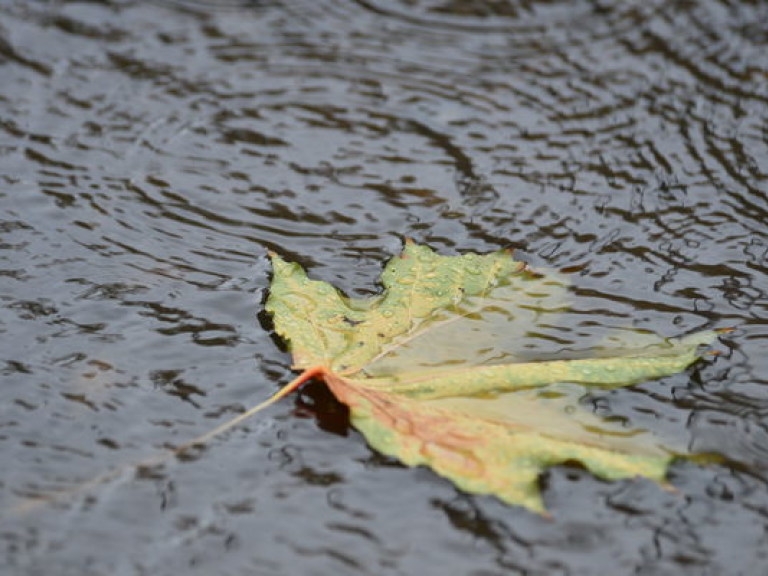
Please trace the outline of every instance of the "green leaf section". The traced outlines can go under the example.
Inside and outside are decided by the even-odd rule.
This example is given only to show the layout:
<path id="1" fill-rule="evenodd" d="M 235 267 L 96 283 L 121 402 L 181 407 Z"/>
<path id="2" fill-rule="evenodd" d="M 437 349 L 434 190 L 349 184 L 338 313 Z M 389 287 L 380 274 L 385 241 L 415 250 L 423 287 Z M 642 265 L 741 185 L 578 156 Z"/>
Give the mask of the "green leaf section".
<path id="1" fill-rule="evenodd" d="M 563 360 L 478 366 L 454 370 L 429 370 L 398 374 L 385 378 L 354 379 L 357 385 L 392 392 L 415 398 L 425 399 L 517 391 L 562 382 L 569 382 L 604 388 L 620 387 L 655 379 L 682 371 L 699 357 L 697 350 L 700 345 L 711 343 L 715 336 L 715 332 L 702 332 L 677 340 L 669 340 L 646 349 L 634 351 L 631 355 L 609 358 Z"/>
<path id="2" fill-rule="evenodd" d="M 382 273 L 383 294 L 379 297 L 364 299 L 349 299 L 325 282 L 310 280 L 300 265 L 286 262 L 276 255 L 272 255 L 274 276 L 266 309 L 273 315 L 276 331 L 291 342 L 295 369 L 324 364 L 337 373 L 355 373 L 378 358 L 398 337 L 415 334 L 437 324 L 469 313 L 464 307 L 475 297 L 485 297 L 502 282 L 524 273 L 525 266 L 511 258 L 509 253 L 505 251 L 484 255 L 470 254 L 454 257 L 439 256 L 426 247 L 409 242 L 400 256 L 393 258 Z"/>
<path id="3" fill-rule="evenodd" d="M 277 333 L 288 341 L 296 367 L 322 376 L 338 399 L 350 407 L 352 421 L 373 447 L 410 465 L 427 465 L 468 492 L 493 493 L 503 500 L 539 512 L 544 511 L 536 479 L 550 465 L 577 460 L 601 478 L 614 479 L 642 475 L 661 482 L 675 450 L 658 444 L 648 431 L 613 427 L 582 411 L 579 418 L 545 397 L 544 390 L 557 397 L 557 386 L 620 387 L 680 372 L 697 359 L 699 345 L 711 343 L 716 333 L 705 332 L 677 340 L 665 340 L 612 357 L 525 361 L 522 351 L 533 332 L 539 333 L 564 306 L 565 284 L 560 276 L 535 274 L 505 252 L 444 257 L 426 247 L 408 243 L 401 255 L 390 260 L 382 275 L 383 292 L 377 297 L 358 299 L 346 297 L 329 284 L 309 279 L 303 269 L 272 254 L 274 273 L 268 305 Z"/>

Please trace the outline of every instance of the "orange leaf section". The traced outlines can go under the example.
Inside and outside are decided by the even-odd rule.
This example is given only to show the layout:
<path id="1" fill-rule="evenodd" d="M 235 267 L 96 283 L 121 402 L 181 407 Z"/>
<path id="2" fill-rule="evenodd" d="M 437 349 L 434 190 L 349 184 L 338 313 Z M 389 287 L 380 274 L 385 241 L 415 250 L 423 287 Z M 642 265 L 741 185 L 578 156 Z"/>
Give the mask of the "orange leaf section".
<path id="1" fill-rule="evenodd" d="M 477 422 L 459 422 L 456 415 L 437 409 L 425 410 L 422 403 L 399 396 L 362 387 L 328 371 L 324 376 L 326 382 L 338 400 L 350 407 L 353 419 L 373 418 L 382 426 L 401 434 L 402 444 L 401 449 L 408 446 L 410 450 L 398 451 L 397 457 L 404 461 L 408 460 L 408 452 L 418 453 L 428 459 L 433 458 L 444 460 L 444 466 L 463 476 L 481 476 L 485 468 L 473 454 L 483 439 L 477 434 Z"/>
<path id="2" fill-rule="evenodd" d="M 350 407 L 352 422 L 376 450 L 399 459 L 408 466 L 427 465 L 466 491 L 494 495 L 511 504 L 524 506 L 535 512 L 546 513 L 539 489 L 539 475 L 546 467 L 572 461 L 582 461 L 588 469 L 606 479 L 618 479 L 642 475 L 662 483 L 672 455 L 619 453 L 601 446 L 549 436 L 530 427 L 491 418 L 485 418 L 457 409 L 448 409 L 426 402 L 367 388 L 358 381 L 327 372 L 322 375 L 337 398 Z"/>

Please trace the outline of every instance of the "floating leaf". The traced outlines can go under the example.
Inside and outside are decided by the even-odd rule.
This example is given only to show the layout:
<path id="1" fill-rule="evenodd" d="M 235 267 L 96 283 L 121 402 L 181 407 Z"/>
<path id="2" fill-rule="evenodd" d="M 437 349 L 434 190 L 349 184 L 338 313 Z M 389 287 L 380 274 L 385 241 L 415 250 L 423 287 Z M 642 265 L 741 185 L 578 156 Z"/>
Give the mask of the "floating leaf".
<path id="1" fill-rule="evenodd" d="M 573 386 L 620 387 L 680 372 L 697 359 L 698 345 L 711 343 L 716 333 L 704 332 L 675 341 L 655 339 L 653 344 L 607 357 L 552 359 L 553 351 L 530 342 L 557 340 L 545 332 L 565 308 L 566 282 L 557 274 L 535 274 L 505 251 L 485 255 L 439 256 L 428 248 L 409 242 L 400 256 L 391 259 L 382 274 L 383 293 L 371 298 L 347 298 L 328 283 L 311 280 L 300 266 L 271 254 L 274 274 L 267 306 L 278 334 L 289 343 L 296 369 L 305 372 L 279 393 L 281 397 L 310 377 L 323 377 L 336 397 L 350 408 L 352 422 L 374 448 L 409 465 L 427 465 L 466 491 L 494 494 L 506 502 L 544 512 L 537 479 L 548 466 L 576 460 L 602 479 L 614 479 L 643 476 L 662 482 L 674 452 L 656 445 L 649 431 L 611 427 L 588 413 L 579 411 L 576 403 L 563 410 L 562 401 L 574 395 Z"/>

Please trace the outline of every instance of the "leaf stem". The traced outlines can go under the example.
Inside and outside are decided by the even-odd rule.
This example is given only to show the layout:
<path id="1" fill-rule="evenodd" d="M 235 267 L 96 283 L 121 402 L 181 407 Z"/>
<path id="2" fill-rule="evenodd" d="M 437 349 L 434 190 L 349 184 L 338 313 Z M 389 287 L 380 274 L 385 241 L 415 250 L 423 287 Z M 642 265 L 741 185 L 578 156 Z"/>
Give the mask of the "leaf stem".
<path id="1" fill-rule="evenodd" d="M 269 398 L 210 431 L 182 445 L 175 448 L 173 452 L 177 454 L 193 446 L 205 444 L 212 439 L 244 421 L 263 409 L 275 403 L 296 390 L 307 381 L 318 376 L 324 375 L 327 369 L 324 365 L 316 365 L 306 369 L 298 376 L 279 390 Z"/>

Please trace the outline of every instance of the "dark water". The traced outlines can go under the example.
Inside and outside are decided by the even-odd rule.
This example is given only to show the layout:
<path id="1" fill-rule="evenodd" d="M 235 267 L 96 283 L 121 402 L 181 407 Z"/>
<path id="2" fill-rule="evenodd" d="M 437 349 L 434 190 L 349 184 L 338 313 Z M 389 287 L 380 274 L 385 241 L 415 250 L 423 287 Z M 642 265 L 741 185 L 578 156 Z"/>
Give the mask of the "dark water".
<path id="1" fill-rule="evenodd" d="M 428 0 L 140 1 L 83 2 L 10 0 L 0 3 L 0 532 L 3 574 L 89 575 L 598 574 L 765 574 L 768 566 L 768 69 L 768 4 L 760 2 L 560 2 Z M 667 492 L 648 481 L 601 482 L 575 467 L 554 468 L 541 480 L 553 519 L 541 518 L 488 497 L 467 496 L 426 470 L 404 468 L 370 450 L 322 385 L 314 383 L 192 457 L 137 469 L 122 467 L 203 433 L 271 393 L 291 377 L 289 357 L 271 336 L 261 311 L 269 274 L 266 251 L 273 248 L 355 295 L 371 294 L 383 263 L 409 236 L 446 254 L 514 247 L 533 265 L 568 269 L 574 278 L 574 305 L 595 319 L 676 335 L 708 327 L 737 327 L 704 362 L 679 375 L 623 390 L 595 394 L 584 402 L 597 413 L 664 432 L 692 450 L 724 453 L 730 461 L 719 465 L 675 464 L 669 476 L 678 492 Z M 114 479 L 66 492 L 109 470 L 123 470 Z M 66 496 L 35 508 L 38 498 L 61 491 Z"/>

